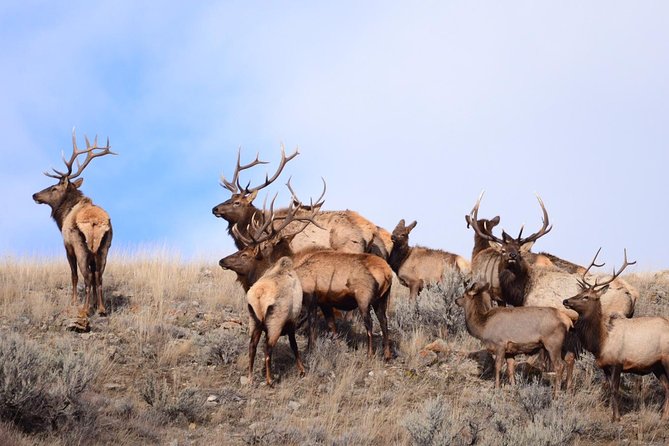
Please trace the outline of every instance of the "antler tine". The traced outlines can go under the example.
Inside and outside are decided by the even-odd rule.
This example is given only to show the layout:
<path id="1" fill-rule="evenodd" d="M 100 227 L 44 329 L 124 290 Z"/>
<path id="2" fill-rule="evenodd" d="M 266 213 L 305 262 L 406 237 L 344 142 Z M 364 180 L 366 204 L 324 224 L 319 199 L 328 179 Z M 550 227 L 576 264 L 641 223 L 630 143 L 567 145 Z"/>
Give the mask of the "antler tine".
<path id="1" fill-rule="evenodd" d="M 73 131 L 73 142 L 74 150 L 71 162 L 68 166 L 71 173 L 71 165 L 76 158 L 77 162 L 77 171 L 73 174 L 67 175 L 71 179 L 78 177 L 85 169 L 91 161 L 95 158 L 109 154 L 116 155 L 116 153 L 110 151 L 111 147 L 109 143 L 109 138 L 107 138 L 107 145 L 103 147 L 98 147 L 97 136 L 96 134 L 92 147 L 86 135 L 85 138 L 87 148 L 82 151 L 78 151 L 76 145 L 76 137 Z M 86 158 L 83 163 L 79 163 L 78 156 L 86 152 Z M 95 150 L 100 150 L 99 152 L 95 152 Z"/>
<path id="2" fill-rule="evenodd" d="M 586 276 L 592 267 L 603 267 L 606 263 L 598 264 L 595 262 L 602 248 L 600 247 L 596 253 L 593 259 L 590 263 L 586 270 L 582 273 L 582 279 L 576 279 L 582 289 L 593 288 L 598 286 L 596 278 L 594 284 L 590 284 L 587 280 Z"/>
<path id="3" fill-rule="evenodd" d="M 502 240 L 496 237 L 490 232 L 486 230 L 479 227 L 478 220 L 478 210 L 480 206 L 480 203 L 484 194 L 484 191 L 482 191 L 474 207 L 470 213 L 469 218 L 469 223 L 472 227 L 477 235 L 489 241 L 492 241 L 500 244 L 504 244 Z"/>
<path id="4" fill-rule="evenodd" d="M 537 194 L 537 198 L 541 207 L 543 213 L 542 220 L 543 226 L 538 232 L 531 235 L 524 239 L 520 239 L 520 236 L 518 240 L 522 245 L 523 244 L 535 241 L 546 234 L 552 230 L 552 225 L 549 226 L 549 219 L 547 211 L 541 197 Z"/>
<path id="5" fill-rule="evenodd" d="M 294 153 L 289 156 L 286 156 L 284 147 L 282 144 L 281 149 L 281 160 L 276 172 L 270 179 L 269 174 L 266 175 L 264 183 L 256 187 L 251 188 L 247 187 L 245 190 L 246 193 L 250 193 L 261 190 L 269 185 L 277 179 L 281 173 L 287 163 L 297 156 L 299 154 L 299 150 L 297 147 Z"/>
<path id="6" fill-rule="evenodd" d="M 617 272 L 614 267 L 611 277 L 607 280 L 599 284 L 596 278 L 594 284 L 589 283 L 586 278 L 586 275 L 592 266 L 601 267 L 605 265 L 605 263 L 600 264 L 596 264 L 595 262 L 598 255 L 601 250 L 601 246 L 597 252 L 591 263 L 583 274 L 583 279 L 578 281 L 582 288 L 587 288 L 594 289 L 599 287 L 601 291 L 601 289 L 606 286 L 613 282 L 628 266 L 636 264 L 636 261 L 628 262 L 626 248 L 624 250 L 624 260 L 623 264 Z"/>
<path id="7" fill-rule="evenodd" d="M 239 173 L 244 170 L 248 169 L 256 165 L 261 164 L 267 164 L 268 162 L 259 160 L 259 153 L 256 154 L 256 158 L 252 161 L 245 165 L 241 165 L 241 147 L 239 147 L 238 152 L 237 160 L 235 170 L 233 174 L 232 181 L 228 182 L 222 174 L 221 177 L 221 182 L 220 184 L 234 194 L 239 192 L 243 189 L 239 182 Z"/>
<path id="8" fill-rule="evenodd" d="M 615 267 L 613 269 L 611 278 L 606 281 L 602 283 L 596 285 L 602 287 L 609 284 L 615 280 L 627 267 L 628 266 L 636 264 L 636 261 L 630 262 L 628 262 L 626 250 L 626 247 L 624 250 L 624 260 L 623 264 L 620 269 L 616 272 Z"/>
<path id="9" fill-rule="evenodd" d="M 247 247 L 253 245 L 254 243 L 253 239 L 250 238 L 245 235 L 240 231 L 239 231 L 237 223 L 235 223 L 232 228 L 232 232 L 238 240 L 239 240 Z"/>
<path id="10" fill-rule="evenodd" d="M 316 204 L 311 197 L 309 206 L 305 206 L 297 196 L 292 187 L 290 183 L 292 177 L 289 178 L 286 184 L 291 194 L 292 198 L 292 203 L 296 205 L 297 208 L 312 210 L 319 210 L 325 202 L 324 198 L 326 191 L 327 186 L 325 181 L 323 177 L 321 177 L 323 184 L 323 190 L 321 194 L 316 201 Z"/>

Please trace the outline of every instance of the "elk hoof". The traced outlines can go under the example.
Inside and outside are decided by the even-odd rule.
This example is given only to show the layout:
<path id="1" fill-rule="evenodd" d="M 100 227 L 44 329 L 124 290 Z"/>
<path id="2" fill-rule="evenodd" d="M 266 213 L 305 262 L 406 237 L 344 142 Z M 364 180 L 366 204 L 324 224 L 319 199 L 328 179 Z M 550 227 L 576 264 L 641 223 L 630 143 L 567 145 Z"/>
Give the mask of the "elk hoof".
<path id="1" fill-rule="evenodd" d="M 106 317 L 107 315 L 107 314 L 106 310 L 102 309 L 104 310 L 99 310 L 98 312 L 98 316 L 101 317 Z"/>

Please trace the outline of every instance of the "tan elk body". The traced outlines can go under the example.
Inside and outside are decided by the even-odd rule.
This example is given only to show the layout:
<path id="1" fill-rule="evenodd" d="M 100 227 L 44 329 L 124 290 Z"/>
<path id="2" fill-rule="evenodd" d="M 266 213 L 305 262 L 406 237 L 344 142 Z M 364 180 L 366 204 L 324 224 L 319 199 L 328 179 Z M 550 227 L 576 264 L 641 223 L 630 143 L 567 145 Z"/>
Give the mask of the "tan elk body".
<path id="1" fill-rule="evenodd" d="M 539 201 L 543 214 L 543 226 L 538 232 L 526 237 L 522 237 L 522 228 L 518 237 L 514 238 L 503 232 L 501 239 L 492 234 L 492 227 L 479 226 L 477 217 L 481 196 L 467 219 L 478 237 L 489 242 L 491 247 L 476 254 L 475 258 L 485 259 L 485 274 L 493 273 L 494 279 L 491 283 L 496 297 L 507 304 L 515 306 L 545 306 L 558 308 L 574 320 L 579 316 L 575 311 L 565 308 L 562 302 L 565 296 L 576 294 L 579 290 L 577 280 L 585 270 L 581 267 L 553 256 L 542 254 L 532 254 L 530 250 L 535 241 L 550 231 L 548 214 L 540 197 Z M 638 293 L 636 289 L 620 278 L 616 278 L 601 299 L 604 314 L 616 314 L 626 317 L 632 317 Z M 472 265 L 474 279 L 481 280 L 481 272 L 476 272 L 481 262 L 475 260 Z"/>
<path id="2" fill-rule="evenodd" d="M 476 282 L 455 302 L 464 308 L 467 331 L 473 336 L 482 341 L 488 351 L 495 356 L 495 387 L 499 389 L 501 369 L 506 359 L 508 376 L 511 384 L 515 384 L 515 356 L 519 354 L 533 354 L 543 349 L 548 353 L 556 373 L 554 396 L 560 388 L 565 362 L 562 355 L 563 345 L 568 331 L 572 326 L 572 320 L 557 309 L 533 307 L 506 308 L 500 307 L 490 308 L 489 284 L 483 285 Z M 573 365 L 573 361 L 569 361 L 567 369 L 567 387 L 570 388 Z"/>
<path id="3" fill-rule="evenodd" d="M 302 290 L 299 279 L 293 268 L 292 260 L 286 257 L 282 257 L 249 289 L 246 296 L 248 304 L 250 341 L 249 346 L 249 366 L 248 370 L 249 380 L 252 380 L 253 368 L 257 347 L 261 334 L 265 331 L 265 372 L 267 384 L 272 384 L 271 367 L 271 361 L 272 351 L 281 335 L 287 335 L 292 350 L 296 358 L 296 363 L 300 373 L 304 374 L 304 369 L 295 338 L 295 331 L 302 306 Z"/>
<path id="4" fill-rule="evenodd" d="M 291 241 L 291 249 L 295 252 L 310 249 L 330 249 L 346 252 L 361 253 L 368 252 L 387 259 L 391 249 L 390 235 L 388 231 L 374 224 L 356 212 L 350 210 L 336 211 L 323 211 L 319 210 L 314 219 L 318 226 L 312 225 L 304 229 L 299 224 L 284 226 L 283 235 L 294 236 Z M 215 216 L 225 219 L 228 223 L 228 230 L 239 250 L 245 247 L 238 235 L 231 231 L 236 224 L 239 235 L 246 236 L 247 228 L 254 218 L 259 218 L 263 210 L 257 208 L 252 204 L 259 191 L 268 186 L 278 178 L 287 163 L 298 155 L 297 151 L 287 157 L 282 147 L 281 162 L 271 179 L 268 174 L 261 185 L 254 187 L 242 187 L 239 181 L 239 173 L 256 165 L 266 163 L 257 159 L 245 165 L 240 164 L 240 153 L 238 156 L 237 163 L 231 182 L 223 178 L 221 184 L 232 193 L 231 198 L 214 207 L 212 211 Z M 287 208 L 275 212 L 274 217 L 277 224 L 281 224 L 281 217 L 287 213 Z M 307 214 L 311 212 L 311 206 L 306 206 L 296 212 Z"/>
<path id="5" fill-rule="evenodd" d="M 665 397 L 662 413 L 662 419 L 669 419 L 669 317 L 637 317 L 629 319 L 606 315 L 603 310 L 601 300 L 613 278 L 617 277 L 628 264 L 626 254 L 624 264 L 618 272 L 614 272 L 613 277 L 599 284 L 596 280 L 593 284 L 585 277 L 580 281 L 581 291 L 563 302 L 565 306 L 575 311 L 580 315 L 575 327 L 575 331 L 582 345 L 595 356 L 595 362 L 604 372 L 609 382 L 612 395 L 611 399 L 612 417 L 613 421 L 620 420 L 620 414 L 618 397 L 621 373 L 647 374 L 654 373 L 664 387 Z M 592 263 L 594 265 L 597 255 Z"/>
<path id="6" fill-rule="evenodd" d="M 416 225 L 415 221 L 407 226 L 402 218 L 392 233 L 392 249 L 388 259 L 388 263 L 396 274 L 401 284 L 408 287 L 410 291 L 410 297 L 415 300 L 425 285 L 429 283 L 440 282 L 443 278 L 446 271 L 450 269 L 458 271 L 463 275 L 469 275 L 470 263 L 461 256 L 444 251 L 417 246 L 409 246 L 409 234 Z"/>
<path id="7" fill-rule="evenodd" d="M 63 159 L 67 168 L 67 172 L 60 172 L 54 169 L 55 174 L 44 172 L 47 176 L 58 179 L 58 183 L 34 194 L 32 199 L 39 204 L 48 204 L 52 210 L 51 214 L 62 234 L 67 257 L 71 270 L 72 292 L 72 305 L 77 302 L 78 267 L 85 281 L 85 304 L 81 315 L 87 317 L 91 307 L 91 293 L 97 298 L 97 312 L 102 315 L 106 314 L 102 293 L 102 278 L 106 265 L 106 257 L 112 241 L 112 226 L 109 216 L 101 207 L 94 205 L 91 199 L 85 196 L 79 189 L 83 182 L 83 178 L 73 180 L 80 175 L 93 158 L 114 153 L 110 151 L 109 140 L 106 147 L 97 147 L 97 138 L 92 147 L 86 137 L 87 149 L 79 151 L 76 144 L 76 136 L 73 130 L 73 152 L 69 161 Z M 72 172 L 74 161 L 85 152 L 86 158 L 83 164 L 79 164 L 77 172 Z"/>

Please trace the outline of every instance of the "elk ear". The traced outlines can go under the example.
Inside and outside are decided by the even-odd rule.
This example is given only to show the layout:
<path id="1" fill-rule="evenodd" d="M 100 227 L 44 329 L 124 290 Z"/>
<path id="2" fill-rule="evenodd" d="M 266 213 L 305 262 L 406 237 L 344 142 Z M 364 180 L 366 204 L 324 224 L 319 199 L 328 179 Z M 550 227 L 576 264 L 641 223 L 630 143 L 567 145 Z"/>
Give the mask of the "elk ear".
<path id="1" fill-rule="evenodd" d="M 490 289 L 490 284 L 491 283 L 487 282 L 482 286 L 480 287 L 479 291 L 482 292 L 489 291 Z"/>
<path id="2" fill-rule="evenodd" d="M 494 241 L 489 241 L 489 246 L 497 252 L 499 252 L 498 253 L 502 251 L 502 245 Z"/>
<path id="3" fill-rule="evenodd" d="M 402 219 L 398 222 L 397 227 L 400 228 L 404 228 L 405 226 L 405 221 L 406 220 Z"/>
<path id="4" fill-rule="evenodd" d="M 465 215 L 465 219 L 467 224 L 467 228 L 469 228 L 471 225 L 471 219 L 470 215 Z"/>
<path id="5" fill-rule="evenodd" d="M 498 225 L 500 221 L 500 217 L 499 216 L 495 216 L 493 219 L 489 220 L 489 222 L 491 226 L 491 228 Z"/>
<path id="6" fill-rule="evenodd" d="M 245 197 L 248 203 L 252 202 L 255 199 L 258 193 L 258 190 L 256 190 L 252 192 Z"/>
<path id="7" fill-rule="evenodd" d="M 406 227 L 407 231 L 408 232 L 409 232 L 417 225 L 417 221 L 414 221 Z"/>
<path id="8" fill-rule="evenodd" d="M 464 305 L 464 296 L 461 296 L 455 300 L 455 302 L 458 306 L 463 307 Z"/>
<path id="9" fill-rule="evenodd" d="M 528 242 L 522 245 L 521 244 L 520 250 L 522 253 L 526 253 L 529 252 L 534 244 L 534 241 L 530 241 L 532 242 Z"/>
<path id="10" fill-rule="evenodd" d="M 70 183 L 71 184 L 77 189 L 81 186 L 83 182 L 83 178 L 80 178 Z"/>
<path id="11" fill-rule="evenodd" d="M 605 293 L 606 293 L 609 288 L 609 286 L 608 284 L 598 290 L 594 298 L 597 300 Z"/>

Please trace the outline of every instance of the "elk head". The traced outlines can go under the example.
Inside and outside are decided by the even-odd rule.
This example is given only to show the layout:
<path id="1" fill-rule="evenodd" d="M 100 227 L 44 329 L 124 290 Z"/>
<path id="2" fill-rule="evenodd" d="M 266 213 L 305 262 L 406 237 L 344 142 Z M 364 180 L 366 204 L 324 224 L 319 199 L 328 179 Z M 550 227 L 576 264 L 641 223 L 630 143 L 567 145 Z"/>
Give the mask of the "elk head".
<path id="1" fill-rule="evenodd" d="M 267 164 L 267 162 L 259 160 L 258 154 L 252 162 L 245 165 L 240 163 L 241 149 L 238 153 L 237 162 L 231 181 L 227 181 L 222 175 L 220 185 L 231 192 L 232 196 L 227 200 L 214 207 L 211 212 L 217 217 L 223 218 L 229 223 L 231 228 L 235 223 L 241 222 L 245 225 L 257 210 L 252 203 L 260 190 L 268 186 L 278 178 L 287 163 L 299 154 L 297 149 L 291 156 L 286 156 L 283 145 L 281 148 L 281 161 L 275 173 L 271 178 L 266 173 L 265 182 L 255 187 L 250 187 L 250 182 L 246 187 L 242 187 L 239 181 L 239 173 L 256 165 L 261 164 Z"/>
<path id="2" fill-rule="evenodd" d="M 581 279 L 577 279 L 581 292 L 574 296 L 564 300 L 563 304 L 565 307 L 573 310 L 580 314 L 584 314 L 592 310 L 599 302 L 600 297 L 606 292 L 612 282 L 625 270 L 627 266 L 633 265 L 637 262 L 628 262 L 626 248 L 624 251 L 624 261 L 622 266 L 617 272 L 614 267 L 611 278 L 599 283 L 596 277 L 594 283 L 590 283 L 586 277 L 588 273 L 593 266 L 598 267 L 604 266 L 604 263 L 600 264 L 595 263 L 601 248 L 599 248 L 592 261 L 583 274 Z"/>
<path id="3" fill-rule="evenodd" d="M 490 307 L 492 307 L 490 293 L 489 295 L 490 284 L 476 281 L 467 286 L 463 295 L 455 300 L 456 304 L 461 307 L 464 307 L 466 301 L 475 299 L 477 296 L 481 296 L 482 300 Z"/>
<path id="4" fill-rule="evenodd" d="M 536 240 L 548 233 L 552 228 L 549 224 L 548 214 L 541 198 L 537 194 L 537 197 L 543 213 L 543 226 L 539 231 L 527 237 L 522 237 L 523 229 L 522 226 L 518 236 L 514 238 L 503 231 L 501 240 L 492 234 L 492 230 L 486 227 L 481 227 L 478 223 L 484 220 L 478 220 L 478 211 L 483 194 L 483 191 L 467 219 L 468 224 L 472 227 L 477 235 L 488 242 L 491 247 L 501 254 L 501 267 L 504 268 L 514 270 L 522 268 L 523 264 L 522 254 L 529 251 Z M 499 219 L 496 217 L 498 223 Z"/>
<path id="5" fill-rule="evenodd" d="M 83 182 L 83 178 L 74 179 L 81 175 L 92 159 L 109 154 L 117 155 L 110 151 L 109 138 L 105 147 L 98 147 L 97 135 L 92 146 L 86 136 L 86 149 L 79 150 L 76 143 L 76 135 L 73 129 L 72 137 L 73 151 L 69 161 L 63 156 L 63 160 L 66 167 L 66 171 L 62 172 L 52 168 L 54 173 L 44 172 L 46 176 L 57 179 L 57 183 L 33 194 L 32 199 L 39 204 L 47 204 L 55 209 L 69 197 L 73 194 L 80 195 L 79 188 Z M 78 157 L 86 153 L 86 157 L 83 163 L 79 162 Z M 73 173 L 73 166 L 76 159 L 77 163 L 77 170 Z"/>
<path id="6" fill-rule="evenodd" d="M 393 231 L 391 235 L 391 239 L 393 243 L 393 246 L 398 245 L 405 246 L 403 245 L 408 245 L 409 234 L 412 230 L 417 224 L 416 220 L 407 226 L 405 226 L 405 220 L 402 218 Z"/>

